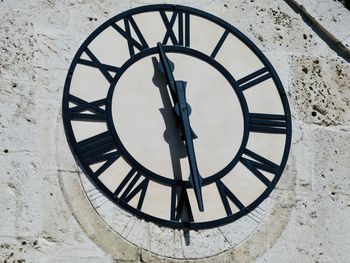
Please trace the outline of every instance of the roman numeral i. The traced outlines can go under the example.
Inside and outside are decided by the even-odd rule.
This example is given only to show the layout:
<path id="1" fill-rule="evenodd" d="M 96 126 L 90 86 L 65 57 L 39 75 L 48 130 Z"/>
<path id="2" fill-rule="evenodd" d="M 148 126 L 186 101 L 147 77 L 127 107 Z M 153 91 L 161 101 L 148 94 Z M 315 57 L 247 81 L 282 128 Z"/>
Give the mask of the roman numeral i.
<path id="1" fill-rule="evenodd" d="M 237 83 L 242 91 L 243 91 L 256 85 L 268 79 L 272 76 L 268 69 L 269 68 L 264 67 L 264 68 L 258 70 L 238 80 Z"/>

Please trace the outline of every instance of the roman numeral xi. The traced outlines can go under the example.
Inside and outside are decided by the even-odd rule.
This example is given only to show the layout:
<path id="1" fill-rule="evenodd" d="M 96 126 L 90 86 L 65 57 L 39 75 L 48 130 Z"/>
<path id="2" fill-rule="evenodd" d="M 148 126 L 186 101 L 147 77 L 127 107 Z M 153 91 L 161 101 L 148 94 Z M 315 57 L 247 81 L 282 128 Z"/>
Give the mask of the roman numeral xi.
<path id="1" fill-rule="evenodd" d="M 123 19 L 124 23 L 125 30 L 123 30 L 120 26 L 116 24 L 112 24 L 112 27 L 118 32 L 127 40 L 130 56 L 136 55 L 135 54 L 135 48 L 141 51 L 148 47 L 148 45 L 145 39 L 136 23 L 132 16 Z M 132 30 L 134 31 L 137 37 L 137 39 L 135 39 L 132 35 Z"/>

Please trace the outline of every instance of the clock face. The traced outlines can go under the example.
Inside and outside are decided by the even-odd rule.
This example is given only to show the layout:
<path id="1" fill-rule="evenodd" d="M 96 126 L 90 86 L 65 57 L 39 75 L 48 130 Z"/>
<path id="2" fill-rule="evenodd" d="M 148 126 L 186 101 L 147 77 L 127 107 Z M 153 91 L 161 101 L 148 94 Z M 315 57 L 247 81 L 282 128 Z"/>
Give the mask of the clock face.
<path id="1" fill-rule="evenodd" d="M 291 142 L 291 118 L 286 94 L 274 69 L 262 52 L 244 35 L 231 25 L 212 15 L 189 7 L 169 5 L 152 5 L 129 10 L 107 21 L 88 37 L 78 51 L 70 67 L 66 81 L 63 100 L 63 118 L 67 138 L 77 162 L 92 182 L 109 200 L 137 217 L 162 225 L 177 228 L 201 229 L 215 227 L 232 222 L 254 210 L 272 191 L 279 179 L 286 164 Z"/>

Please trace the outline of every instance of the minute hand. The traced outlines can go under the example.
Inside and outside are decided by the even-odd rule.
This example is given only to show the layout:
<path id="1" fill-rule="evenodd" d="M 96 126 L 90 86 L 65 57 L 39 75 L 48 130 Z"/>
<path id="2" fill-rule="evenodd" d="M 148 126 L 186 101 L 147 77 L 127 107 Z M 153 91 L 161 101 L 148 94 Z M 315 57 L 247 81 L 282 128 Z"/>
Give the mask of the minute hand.
<path id="1" fill-rule="evenodd" d="M 182 81 L 176 81 L 175 84 L 177 103 L 175 106 L 175 113 L 179 116 L 180 120 L 180 124 L 185 141 L 187 152 L 190 169 L 190 181 L 194 189 L 194 190 L 198 205 L 200 211 L 204 211 L 201 188 L 202 179 L 199 173 L 197 165 L 196 160 L 190 123 L 189 116 L 189 108 L 187 103 L 185 94 L 186 82 Z"/>
<path id="2" fill-rule="evenodd" d="M 160 62 L 162 67 L 161 73 L 162 72 L 165 74 L 170 90 L 171 95 L 174 105 L 176 104 L 177 100 L 176 92 L 175 87 L 175 82 L 174 77 L 172 71 L 174 70 L 174 66 L 166 56 L 162 46 L 161 43 L 158 43 L 157 45 L 160 58 Z"/>
<path id="3" fill-rule="evenodd" d="M 161 43 L 157 44 L 160 60 L 160 70 L 166 77 L 167 81 L 170 91 L 174 107 L 178 102 L 178 97 L 176 93 L 177 93 L 175 86 L 175 81 L 173 73 L 174 69 L 174 65 L 167 57 L 163 49 L 163 47 Z M 195 139 L 198 137 L 190 127 L 191 130 L 192 138 Z M 188 115 L 190 115 L 190 107 L 189 110 Z M 178 116 L 177 120 L 180 117 Z M 176 121 L 179 122 L 179 120 Z"/>

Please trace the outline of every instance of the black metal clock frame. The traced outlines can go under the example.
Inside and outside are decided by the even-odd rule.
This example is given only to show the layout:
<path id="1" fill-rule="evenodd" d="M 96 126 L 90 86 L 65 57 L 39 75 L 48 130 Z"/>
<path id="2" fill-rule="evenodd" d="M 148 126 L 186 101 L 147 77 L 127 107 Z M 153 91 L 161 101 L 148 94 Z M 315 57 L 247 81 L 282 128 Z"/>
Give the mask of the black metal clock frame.
<path id="1" fill-rule="evenodd" d="M 63 100 L 63 118 L 66 135 L 73 154 L 80 167 L 94 184 L 98 188 L 116 204 L 139 217 L 152 222 L 174 228 L 202 229 L 220 226 L 236 220 L 253 210 L 271 193 L 280 178 L 287 161 L 291 143 L 291 118 L 289 106 L 286 95 L 279 77 L 271 64 L 255 44 L 233 26 L 211 14 L 190 7 L 175 5 L 161 4 L 145 6 L 128 10 L 108 20 L 93 32 L 83 43 L 76 54 L 69 69 L 65 84 Z M 80 59 L 84 51 L 91 57 L 95 56 L 89 51 L 88 46 L 102 31 L 111 26 L 115 27 L 115 22 L 126 18 L 133 24 L 132 15 L 148 12 L 164 12 L 166 11 L 179 12 L 204 18 L 220 26 L 226 30 L 210 56 L 191 48 L 188 44 L 189 35 L 184 35 L 180 45 L 165 45 L 164 50 L 168 53 L 178 53 L 194 57 L 209 64 L 222 74 L 231 85 L 240 102 L 244 121 L 244 130 L 242 142 L 239 150 L 230 163 L 220 171 L 213 175 L 203 178 L 203 186 L 216 182 L 218 187 L 222 187 L 220 179 L 233 169 L 238 161 L 242 160 L 242 155 L 245 154 L 262 163 L 260 169 L 263 165 L 275 174 L 274 179 L 267 182 L 260 178 L 268 187 L 250 206 L 244 207 L 238 200 L 239 212 L 217 220 L 205 222 L 182 222 L 172 214 L 170 220 L 161 219 L 145 213 L 133 207 L 110 191 L 98 178 L 89 165 L 89 157 L 82 149 L 82 142 L 77 142 L 73 131 L 71 121 L 77 119 L 75 113 L 69 107 L 69 102 L 82 103 L 80 108 L 87 107 L 86 102 L 70 95 L 70 86 L 73 73 L 77 64 L 92 64 Z M 147 186 L 149 179 L 171 187 L 183 187 L 187 189 L 192 187 L 189 181 L 178 181 L 164 177 L 149 170 L 134 159 L 125 147 L 119 137 L 113 120 L 111 107 L 113 94 L 117 86 L 118 80 L 129 67 L 141 59 L 158 53 L 157 47 L 150 47 L 141 39 L 143 47 L 140 52 L 132 55 L 120 68 L 104 65 L 98 62 L 91 66 L 99 68 L 110 82 L 110 87 L 106 99 L 95 102 L 92 109 L 96 115 L 96 120 L 101 119 L 105 120 L 109 131 L 112 136 L 102 137 L 100 142 L 104 140 L 100 152 L 107 152 L 115 148 L 118 151 L 107 156 L 102 156 L 103 160 L 109 162 L 121 157 L 129 163 L 133 171 L 142 174 L 146 179 L 143 184 Z M 215 60 L 215 56 L 229 33 L 238 38 L 250 48 L 263 64 L 264 68 L 247 76 L 243 79 L 237 80 L 219 63 Z M 258 114 L 250 113 L 242 91 L 268 78 L 272 78 L 278 90 L 283 106 L 285 115 Z M 246 149 L 249 133 L 254 132 L 282 133 L 286 136 L 284 152 L 281 163 L 277 166 Z M 256 168 L 248 159 L 245 164 L 249 170 Z M 108 70 L 118 72 L 114 78 L 108 74 Z M 89 116 L 80 113 L 79 118 L 88 120 Z M 106 105 L 105 111 L 99 112 L 99 106 Z M 168 21 L 167 28 L 171 27 L 172 21 Z M 225 189 L 221 188 L 220 194 L 224 193 Z M 176 202 L 176 197 L 172 197 L 172 202 Z M 86 149 L 91 152 L 97 149 Z M 121 28 L 115 28 L 118 32 Z"/>

